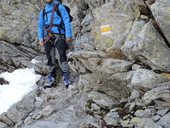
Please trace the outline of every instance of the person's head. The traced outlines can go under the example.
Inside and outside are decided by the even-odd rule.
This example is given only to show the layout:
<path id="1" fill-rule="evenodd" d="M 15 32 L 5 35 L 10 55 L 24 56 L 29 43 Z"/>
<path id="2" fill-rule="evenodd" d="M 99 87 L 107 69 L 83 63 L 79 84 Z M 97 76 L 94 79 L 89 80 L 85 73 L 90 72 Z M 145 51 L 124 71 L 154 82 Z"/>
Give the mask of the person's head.
<path id="1" fill-rule="evenodd" d="M 53 2 L 53 0 L 44 0 L 45 3 L 49 4 Z"/>

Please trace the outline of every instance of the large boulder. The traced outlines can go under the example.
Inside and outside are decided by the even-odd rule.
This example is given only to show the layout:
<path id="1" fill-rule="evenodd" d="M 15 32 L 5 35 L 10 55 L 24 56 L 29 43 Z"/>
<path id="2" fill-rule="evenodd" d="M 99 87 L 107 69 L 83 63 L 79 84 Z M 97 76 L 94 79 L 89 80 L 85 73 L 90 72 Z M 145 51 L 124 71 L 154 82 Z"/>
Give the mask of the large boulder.
<path id="1" fill-rule="evenodd" d="M 110 109 L 116 105 L 120 104 L 119 103 L 116 99 L 112 97 L 105 94 L 104 94 L 97 92 L 90 92 L 88 95 L 90 99 L 94 101 L 95 103 L 104 108 L 106 107 L 110 108 Z"/>
<path id="2" fill-rule="evenodd" d="M 156 0 L 155 3 L 150 6 L 150 8 L 154 17 L 162 31 L 165 36 L 170 43 L 170 23 L 169 25 L 170 19 L 170 1 L 168 0 Z"/>
<path id="3" fill-rule="evenodd" d="M 84 0 L 73 0 L 75 1 L 70 0 L 67 0 L 63 1 L 65 5 L 69 6 L 71 9 L 70 9 L 72 17 L 73 15 L 74 20 L 77 20 L 82 18 L 86 15 L 82 12 L 85 11 L 87 9 L 87 5 Z"/>
<path id="4" fill-rule="evenodd" d="M 111 75 L 114 74 L 122 72 L 126 72 L 129 71 L 132 65 L 133 64 L 129 61 L 122 60 L 112 59 L 104 59 L 99 62 L 101 62 L 100 65 L 97 66 L 97 70 L 101 72 L 102 73 Z"/>
<path id="5" fill-rule="evenodd" d="M 143 26 L 141 30 L 135 31 L 139 33 L 136 33 L 133 37 L 133 34 L 130 34 L 127 39 L 123 47 L 121 48 L 124 53 L 129 59 L 144 63 L 146 65 L 150 66 L 151 68 L 163 71 L 170 71 L 170 53 L 169 49 L 166 45 L 163 39 L 153 26 L 151 22 L 148 22 Z M 136 27 L 136 26 L 137 25 L 133 26 Z M 132 29 L 133 31 L 133 28 Z"/>
<path id="6" fill-rule="evenodd" d="M 100 7 L 94 9 L 92 12 L 94 18 L 94 22 L 92 25 L 92 37 L 94 38 L 94 42 L 97 49 L 105 51 L 107 49 L 111 47 L 115 47 L 117 48 L 121 47 L 124 41 L 132 26 L 132 24 L 135 18 L 139 13 L 138 9 L 134 6 L 133 6 L 129 3 L 124 1 L 120 1 L 120 3 L 115 0 L 116 1 L 110 2 L 105 4 Z"/>
<path id="7" fill-rule="evenodd" d="M 9 109 L 7 113 L 7 117 L 14 123 L 17 123 L 23 119 L 25 119 L 28 115 L 30 113 L 34 110 L 34 106 L 35 96 L 37 92 L 37 91 L 38 90 L 34 91 L 29 94 L 21 100 L 21 101 L 14 105 L 10 108 Z"/>
<path id="8" fill-rule="evenodd" d="M 105 0 L 84 0 L 88 5 L 91 10 L 95 8 L 99 7 L 105 3 Z"/>
<path id="9" fill-rule="evenodd" d="M 169 92 L 170 87 L 170 83 L 166 83 L 161 85 L 160 83 L 160 87 L 158 87 L 146 92 L 143 98 L 144 101 L 148 104 L 155 100 L 163 100 L 165 104 L 161 104 L 164 105 L 166 105 L 166 102 L 169 107 L 170 101 L 170 90 Z"/>
<path id="10" fill-rule="evenodd" d="M 0 40 L 5 40 L 5 41 L 14 43 L 21 44 L 28 46 L 31 46 L 31 43 L 33 43 L 35 39 L 36 35 L 36 29 L 35 31 L 37 19 L 37 14 L 38 10 L 36 8 L 35 3 L 34 1 L 34 5 L 31 1 L 24 2 L 18 1 L 12 1 L 6 0 L 8 1 L 1 1 L 0 3 L 1 7 L 0 10 L 1 14 L 0 21 L 1 19 L 0 32 Z M 28 6 L 25 6 L 26 5 Z M 17 8 L 19 9 L 16 9 Z M 33 31 L 30 31 L 31 30 Z"/>
<path id="11" fill-rule="evenodd" d="M 90 51 L 76 51 L 78 52 L 74 52 L 72 58 L 73 58 L 75 62 L 75 67 L 73 68 L 76 68 L 78 62 L 82 63 L 81 64 L 81 66 L 83 66 L 89 71 L 94 72 L 98 72 L 109 75 L 115 74 L 121 72 L 129 71 L 130 67 L 131 69 L 132 63 L 129 61 L 115 59 L 111 59 L 107 58 L 106 60 L 106 54 L 104 52 L 98 51 L 94 52 Z M 78 67 L 77 67 L 78 70 L 82 68 Z"/>
<path id="12" fill-rule="evenodd" d="M 162 127 L 151 120 L 152 119 L 146 118 L 142 118 L 141 120 L 140 118 L 139 124 L 138 122 L 137 127 L 142 128 L 140 127 L 147 128 L 162 128 Z"/>
<path id="13" fill-rule="evenodd" d="M 167 114 L 161 118 L 158 122 L 158 124 L 165 128 L 169 128 L 170 126 L 170 121 L 169 123 L 170 117 L 170 113 Z"/>
<path id="14" fill-rule="evenodd" d="M 151 89 L 158 86 L 157 84 L 163 83 L 168 81 L 170 79 L 168 79 L 161 75 L 155 73 L 155 72 L 145 69 L 137 69 L 133 74 L 131 82 L 131 85 L 135 88 L 142 88 Z"/>
<path id="15" fill-rule="evenodd" d="M 14 68 L 18 68 L 23 67 L 22 61 L 24 61 L 28 62 L 32 58 L 38 53 L 36 45 L 37 39 L 37 28 L 36 30 L 37 26 L 38 9 L 36 5 L 35 7 L 35 1 L 27 0 L 29 1 L 14 0 L 16 1 L 5 0 L 7 1 L 0 1 L 0 21 L 1 19 L 0 28 L 0 44 L 1 44 L 0 48 L 1 54 L 2 54 L 0 58 L 1 62 L 1 69 L 10 71 L 16 69 Z"/>
<path id="16" fill-rule="evenodd" d="M 109 95 L 116 98 L 117 99 L 122 100 L 120 99 L 126 98 L 128 97 L 130 93 L 130 89 L 127 86 L 128 83 L 130 82 L 133 72 L 125 72 L 127 73 L 121 72 L 123 73 L 117 73 L 108 77 L 106 76 L 105 76 L 101 79 L 100 84 L 94 87 L 96 88 L 102 92 L 104 92 Z"/>

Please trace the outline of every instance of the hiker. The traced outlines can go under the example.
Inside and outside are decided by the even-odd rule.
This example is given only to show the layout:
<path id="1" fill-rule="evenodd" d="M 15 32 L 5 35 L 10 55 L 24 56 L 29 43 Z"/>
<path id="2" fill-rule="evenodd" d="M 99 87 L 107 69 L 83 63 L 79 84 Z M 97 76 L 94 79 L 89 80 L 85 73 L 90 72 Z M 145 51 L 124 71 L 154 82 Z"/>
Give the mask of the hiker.
<path id="1" fill-rule="evenodd" d="M 70 20 L 70 16 L 68 12 L 59 0 L 44 0 L 44 1 L 46 4 L 43 10 L 40 11 L 38 22 L 38 33 L 39 45 L 44 46 L 44 48 L 47 58 L 48 61 L 47 64 L 49 68 L 49 72 L 47 77 L 48 79 L 48 85 L 47 83 L 46 87 L 51 87 L 57 85 L 55 84 L 56 82 L 55 80 L 56 76 L 56 69 L 57 61 L 58 61 L 60 67 L 62 71 L 63 79 L 64 84 L 66 88 L 68 88 L 70 84 L 69 73 L 69 69 L 67 60 L 66 51 L 68 47 L 67 43 L 71 43 L 72 41 L 72 30 Z"/>

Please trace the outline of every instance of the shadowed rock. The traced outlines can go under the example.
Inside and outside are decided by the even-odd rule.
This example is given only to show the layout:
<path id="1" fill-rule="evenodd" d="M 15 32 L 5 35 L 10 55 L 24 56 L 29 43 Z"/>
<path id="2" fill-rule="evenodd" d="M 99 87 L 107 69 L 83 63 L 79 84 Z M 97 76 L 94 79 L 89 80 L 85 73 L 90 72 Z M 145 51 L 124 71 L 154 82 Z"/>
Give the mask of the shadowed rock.
<path id="1" fill-rule="evenodd" d="M 0 85 L 7 84 L 8 84 L 10 83 L 6 81 L 2 78 L 0 78 Z"/>

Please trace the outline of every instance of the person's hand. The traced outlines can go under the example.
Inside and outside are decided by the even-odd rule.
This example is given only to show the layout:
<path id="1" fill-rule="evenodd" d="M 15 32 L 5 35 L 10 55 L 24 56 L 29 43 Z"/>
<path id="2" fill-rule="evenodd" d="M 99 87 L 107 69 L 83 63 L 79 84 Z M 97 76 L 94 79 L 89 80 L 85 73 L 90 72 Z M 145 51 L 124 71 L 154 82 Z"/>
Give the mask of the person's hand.
<path id="1" fill-rule="evenodd" d="M 66 42 L 69 43 L 73 41 L 72 38 L 66 38 Z"/>
<path id="2" fill-rule="evenodd" d="M 43 40 L 39 41 L 38 45 L 39 44 L 42 48 L 44 45 L 44 41 Z"/>

